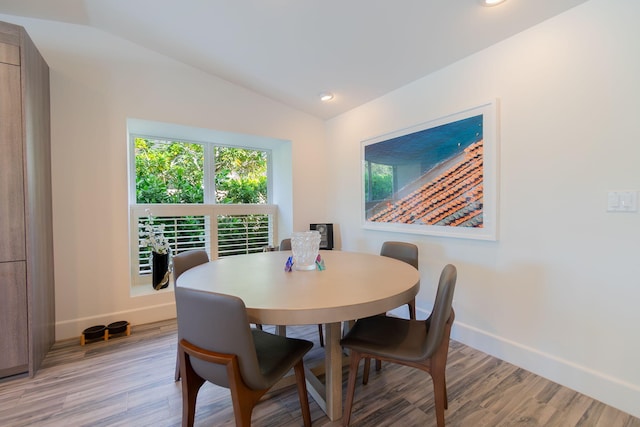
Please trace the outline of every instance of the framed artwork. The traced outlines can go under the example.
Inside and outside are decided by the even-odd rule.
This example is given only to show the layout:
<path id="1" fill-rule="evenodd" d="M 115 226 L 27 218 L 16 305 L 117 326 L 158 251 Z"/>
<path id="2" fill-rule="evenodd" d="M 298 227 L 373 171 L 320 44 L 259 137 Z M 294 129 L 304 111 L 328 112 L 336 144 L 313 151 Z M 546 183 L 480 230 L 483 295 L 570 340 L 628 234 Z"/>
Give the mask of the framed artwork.
<path id="1" fill-rule="evenodd" d="M 310 230 L 316 230 L 320 233 L 321 239 L 319 249 L 332 250 L 334 245 L 333 240 L 333 223 L 326 223 L 324 224 L 310 224 Z"/>
<path id="2" fill-rule="evenodd" d="M 362 200 L 363 226 L 368 229 L 487 240 L 497 240 L 498 160 L 497 100 L 411 127 L 363 141 L 361 145 L 362 175 Z"/>

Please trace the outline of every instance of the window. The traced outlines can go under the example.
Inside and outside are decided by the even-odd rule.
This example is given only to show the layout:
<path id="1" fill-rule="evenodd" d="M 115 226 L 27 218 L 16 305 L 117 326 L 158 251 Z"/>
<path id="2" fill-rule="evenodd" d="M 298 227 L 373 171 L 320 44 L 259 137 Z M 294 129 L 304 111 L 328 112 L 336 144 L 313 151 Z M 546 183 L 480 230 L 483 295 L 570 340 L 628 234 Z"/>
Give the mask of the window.
<path id="1" fill-rule="evenodd" d="M 135 163 L 135 187 L 136 203 L 255 203 L 264 204 L 268 202 L 267 185 L 268 159 L 269 153 L 264 150 L 171 140 L 133 136 Z"/>
<path id="2" fill-rule="evenodd" d="M 173 255 L 191 249 L 201 248 L 207 250 L 211 258 L 258 252 L 266 245 L 275 244 L 278 207 L 270 204 L 269 188 L 271 150 L 260 147 L 251 147 L 164 137 L 159 137 L 130 133 L 131 158 L 130 175 L 130 205 L 132 277 L 133 285 L 150 283 L 150 250 L 142 245 L 140 232 L 149 221 L 164 225 L 164 235 L 168 238 Z"/>

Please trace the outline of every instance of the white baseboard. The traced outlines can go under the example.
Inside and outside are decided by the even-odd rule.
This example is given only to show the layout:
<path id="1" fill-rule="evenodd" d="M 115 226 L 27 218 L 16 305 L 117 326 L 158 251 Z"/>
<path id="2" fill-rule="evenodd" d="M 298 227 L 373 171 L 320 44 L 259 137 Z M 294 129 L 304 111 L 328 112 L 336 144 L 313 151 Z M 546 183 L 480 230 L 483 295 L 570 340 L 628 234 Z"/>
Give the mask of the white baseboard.
<path id="1" fill-rule="evenodd" d="M 593 398 L 636 417 L 640 417 L 640 386 L 625 381 L 602 373 L 589 368 L 487 332 L 455 320 L 452 330 L 452 339 L 536 374 L 547 379 Z M 402 318 L 408 318 L 407 308 L 403 306 L 388 312 Z M 418 320 L 428 318 L 429 312 L 416 307 Z"/>
<path id="2" fill-rule="evenodd" d="M 176 318 L 175 302 L 168 303 L 135 309 L 103 314 L 99 315 L 57 322 L 55 326 L 56 341 L 80 337 L 83 330 L 91 326 L 98 325 L 107 325 L 112 322 L 124 320 L 128 321 L 132 325 L 137 325 L 155 322 L 163 320 Z"/>
<path id="3" fill-rule="evenodd" d="M 529 371 L 554 382 L 579 392 L 632 415 L 640 418 L 640 387 L 589 368 L 504 338 L 456 321 L 452 329 L 452 339 Z"/>

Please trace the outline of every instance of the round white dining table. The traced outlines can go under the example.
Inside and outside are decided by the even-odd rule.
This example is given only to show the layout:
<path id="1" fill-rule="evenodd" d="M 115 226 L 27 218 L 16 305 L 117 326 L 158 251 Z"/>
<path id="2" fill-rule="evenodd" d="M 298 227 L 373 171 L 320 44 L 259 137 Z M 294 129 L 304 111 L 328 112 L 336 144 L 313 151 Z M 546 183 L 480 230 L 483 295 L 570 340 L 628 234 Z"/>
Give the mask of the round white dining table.
<path id="1" fill-rule="evenodd" d="M 297 271 L 294 266 L 291 272 L 285 271 L 285 264 L 292 251 L 276 251 L 226 257 L 203 264 L 186 271 L 178 278 L 177 285 L 203 291 L 235 295 L 244 301 L 249 319 L 252 323 L 271 325 L 325 324 L 325 384 L 307 374 L 310 393 L 332 421 L 342 416 L 342 353 L 339 342 L 341 337 L 341 322 L 357 319 L 386 312 L 407 303 L 415 297 L 419 289 L 419 273 L 415 268 L 399 260 L 372 254 L 321 250 L 320 255 L 324 262 L 325 270 Z"/>

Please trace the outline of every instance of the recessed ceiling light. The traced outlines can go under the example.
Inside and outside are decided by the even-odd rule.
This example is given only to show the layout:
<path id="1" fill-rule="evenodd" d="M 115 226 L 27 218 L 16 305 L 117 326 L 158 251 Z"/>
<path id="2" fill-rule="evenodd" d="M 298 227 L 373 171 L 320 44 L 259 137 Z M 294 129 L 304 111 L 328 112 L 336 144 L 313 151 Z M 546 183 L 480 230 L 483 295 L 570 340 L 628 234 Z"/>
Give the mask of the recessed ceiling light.
<path id="1" fill-rule="evenodd" d="M 318 96 L 320 96 L 320 100 L 325 102 L 328 101 L 332 100 L 334 97 L 334 96 L 332 93 L 328 92 L 323 92 Z"/>
<path id="2" fill-rule="evenodd" d="M 480 0 L 480 3 L 484 6 L 490 7 L 493 6 L 497 5 L 507 0 Z"/>

